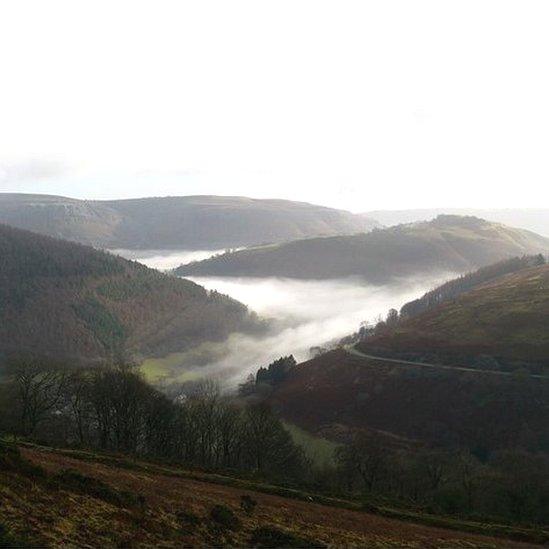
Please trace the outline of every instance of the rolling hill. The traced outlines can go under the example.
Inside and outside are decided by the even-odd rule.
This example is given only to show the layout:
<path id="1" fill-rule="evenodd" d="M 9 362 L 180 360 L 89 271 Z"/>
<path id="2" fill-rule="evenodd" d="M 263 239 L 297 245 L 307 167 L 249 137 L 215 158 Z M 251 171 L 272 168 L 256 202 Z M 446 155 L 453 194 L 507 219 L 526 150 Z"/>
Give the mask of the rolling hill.
<path id="1" fill-rule="evenodd" d="M 422 444 L 466 448 L 480 457 L 508 447 L 547 452 L 549 448 L 549 374 L 549 336 L 547 330 L 549 315 L 549 264 L 519 269 L 485 282 L 480 280 L 486 273 L 481 270 L 478 283 L 463 294 L 448 298 L 412 317 L 403 316 L 396 324 L 382 327 L 353 348 L 341 349 L 324 354 L 300 365 L 291 371 L 283 382 L 274 386 L 269 400 L 283 418 L 304 428 L 334 439 L 344 439 L 358 430 L 374 431 L 406 445 Z"/>
<path id="2" fill-rule="evenodd" d="M 464 272 L 517 255 L 549 252 L 549 240 L 534 233 L 493 223 L 473 217 L 441 216 L 432 221 L 409 224 L 358 235 L 305 239 L 282 244 L 258 247 L 224 254 L 199 262 L 188 264 L 176 269 L 176 274 L 184 276 L 273 276 L 308 279 L 323 279 L 359 276 L 372 283 L 383 284 L 394 278 L 425 274 L 431 272 Z"/>
<path id="3" fill-rule="evenodd" d="M 240 247 L 317 236 L 348 234 L 370 230 L 379 224 L 362 216 L 343 211 L 306 203 L 283 200 L 262 200 L 243 197 L 201 196 L 168 197 L 105 201 L 91 201 L 44 195 L 0 193 L 0 222 L 39 233 L 104 248 L 204 250 L 215 250 L 230 247 Z"/>
<path id="4" fill-rule="evenodd" d="M 476 216 L 491 221 L 529 230 L 549 238 L 549 208 L 513 209 L 514 208 L 503 209 L 446 208 L 433 208 L 431 209 L 387 210 L 370 211 L 363 214 L 367 219 L 374 219 L 386 226 L 390 226 L 433 219 L 439 215 Z"/>
<path id="5" fill-rule="evenodd" d="M 445 364 L 481 365 L 485 362 L 492 369 L 514 370 L 523 367 L 538 373 L 549 366 L 549 333 L 546 328 L 549 317 L 549 264 L 519 270 L 476 285 L 469 291 L 450 299 L 409 318 L 404 317 L 394 326 L 358 344 L 361 351 L 416 360 L 435 359 Z M 409 304 L 403 310 L 410 308 Z"/>
<path id="6" fill-rule="evenodd" d="M 155 356 L 189 348 L 201 342 L 223 340 L 232 332 L 258 330 L 263 325 L 241 303 L 214 292 L 209 292 L 192 282 L 165 275 L 139 264 L 78 244 L 55 239 L 0 224 L 0 357 L 7 357 L 21 353 L 82 362 L 92 362 L 121 354 L 133 356 Z"/>

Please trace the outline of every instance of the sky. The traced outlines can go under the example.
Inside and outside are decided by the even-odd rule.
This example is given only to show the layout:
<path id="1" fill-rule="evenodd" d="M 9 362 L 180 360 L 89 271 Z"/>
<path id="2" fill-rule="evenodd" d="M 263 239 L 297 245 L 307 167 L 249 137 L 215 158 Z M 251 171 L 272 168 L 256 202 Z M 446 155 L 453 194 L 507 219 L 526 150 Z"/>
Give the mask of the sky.
<path id="1" fill-rule="evenodd" d="M 549 207 L 549 2 L 542 0 L 402 0 L 288 0 L 109 1 L 5 0 L 0 3 L 0 191 L 49 193 L 89 199 L 198 194 L 243 195 L 301 200 L 358 211 L 426 207 Z"/>

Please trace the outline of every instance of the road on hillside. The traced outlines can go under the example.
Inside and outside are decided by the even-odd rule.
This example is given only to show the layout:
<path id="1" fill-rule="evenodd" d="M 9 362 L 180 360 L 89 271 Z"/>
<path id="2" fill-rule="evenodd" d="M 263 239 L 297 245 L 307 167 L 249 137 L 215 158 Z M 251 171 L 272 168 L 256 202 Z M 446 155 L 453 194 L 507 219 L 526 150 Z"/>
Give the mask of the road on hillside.
<path id="1" fill-rule="evenodd" d="M 517 375 L 512 372 L 506 372 L 491 370 L 478 369 L 466 367 L 442 365 L 430 363 L 409 361 L 400 359 L 389 358 L 363 353 L 351 346 L 344 346 L 345 351 L 352 355 L 363 358 L 391 363 L 402 365 L 411 366 L 432 368 L 445 370 L 456 371 L 470 372 L 478 374 L 483 373 L 501 376 L 510 376 Z M 549 380 L 549 376 L 547 376 L 536 374 L 523 374 L 529 378 Z"/>

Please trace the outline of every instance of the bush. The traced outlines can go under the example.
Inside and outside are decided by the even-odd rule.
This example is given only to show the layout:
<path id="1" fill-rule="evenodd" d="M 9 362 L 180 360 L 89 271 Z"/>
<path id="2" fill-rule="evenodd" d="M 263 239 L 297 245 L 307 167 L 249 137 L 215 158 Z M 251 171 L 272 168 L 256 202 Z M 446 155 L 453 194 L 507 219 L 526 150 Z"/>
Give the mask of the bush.
<path id="1" fill-rule="evenodd" d="M 45 471 L 39 466 L 33 464 L 24 458 L 21 454 L 19 449 L 16 445 L 0 440 L 0 469 L 7 471 L 15 472 L 21 474 L 34 480 L 38 479 L 42 479 L 47 476 Z"/>
<path id="2" fill-rule="evenodd" d="M 250 540 L 250 545 L 254 547 L 269 548 L 319 548 L 327 547 L 319 542 L 306 539 L 296 535 L 291 532 L 285 531 L 272 527 L 259 527 L 254 531 Z"/>
<path id="3" fill-rule="evenodd" d="M 254 511 L 257 505 L 257 501 L 252 498 L 251 496 L 247 495 L 242 495 L 240 499 L 240 505 L 241 509 L 249 515 L 251 515 Z"/>
<path id="4" fill-rule="evenodd" d="M 212 509 L 210 515 L 213 521 L 222 527 L 231 530 L 238 530 L 241 526 L 241 522 L 239 519 L 230 508 L 224 505 L 215 505 Z"/>
<path id="5" fill-rule="evenodd" d="M 14 470 L 18 468 L 20 463 L 22 459 L 18 448 L 14 445 L 8 443 L 4 441 L 0 441 L 0 468 L 4 470 Z"/>
<path id="6" fill-rule="evenodd" d="M 200 517 L 193 513 L 185 510 L 179 510 L 176 514 L 177 519 L 183 524 L 189 526 L 197 526 L 201 521 Z"/>
<path id="7" fill-rule="evenodd" d="M 468 507 L 468 502 L 466 494 L 459 487 L 448 486 L 440 489 L 434 494 L 433 501 L 434 512 L 441 512 L 444 514 L 458 515 L 471 510 Z"/>
<path id="8" fill-rule="evenodd" d="M 98 479 L 84 475 L 75 470 L 69 469 L 64 469 L 54 475 L 50 480 L 50 484 L 59 489 L 71 491 L 96 498 L 120 507 L 143 506 L 145 502 L 143 496 L 125 491 L 116 489 Z"/>
<path id="9" fill-rule="evenodd" d="M 0 548 L 24 548 L 33 547 L 29 543 L 21 540 L 15 537 L 4 524 L 0 523 Z"/>

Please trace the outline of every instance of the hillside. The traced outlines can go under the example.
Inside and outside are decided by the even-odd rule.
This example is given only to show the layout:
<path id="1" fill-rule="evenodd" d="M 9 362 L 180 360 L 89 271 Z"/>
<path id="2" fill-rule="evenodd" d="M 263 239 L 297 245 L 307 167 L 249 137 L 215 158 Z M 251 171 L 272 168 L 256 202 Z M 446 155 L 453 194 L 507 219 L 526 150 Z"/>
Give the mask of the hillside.
<path id="1" fill-rule="evenodd" d="M 517 257 L 498 262 L 465 274 L 457 278 L 448 281 L 428 292 L 421 297 L 407 303 L 401 307 L 400 314 L 402 318 L 410 318 L 435 307 L 446 301 L 457 298 L 460 295 L 474 289 L 479 286 L 486 283 L 491 282 L 505 275 L 514 273 L 532 267 L 545 265 L 546 261 L 543 255 L 539 254 L 538 255 Z"/>
<path id="2" fill-rule="evenodd" d="M 32 447 L 22 448 L 20 456 L 15 449 L 0 449 L 0 544 L 11 546 L 24 542 L 31 546 L 50 547 L 76 546 L 113 547 L 251 546 L 256 547 L 319 547 L 336 546 L 441 548 L 446 547 L 533 547 L 535 541 L 543 542 L 548 536 L 543 531 L 458 521 L 426 515 L 415 515 L 382 508 L 375 513 L 363 511 L 359 502 L 338 500 L 225 476 L 207 474 L 134 460 L 125 460 L 97 454 Z M 243 497 L 256 503 L 254 510 L 246 512 L 242 507 Z"/>
<path id="3" fill-rule="evenodd" d="M 405 444 L 425 443 L 438 446 L 461 447 L 482 456 L 507 448 L 519 448 L 545 452 L 549 450 L 549 410 L 545 404 L 549 398 L 549 338 L 546 324 L 549 317 L 549 265 L 528 266 L 537 258 L 522 258 L 495 265 L 441 286 L 413 304 L 422 310 L 411 316 L 406 314 L 391 323 L 380 325 L 354 348 L 342 349 L 321 355 L 294 368 L 284 381 L 274 386 L 270 401 L 285 419 L 309 430 L 336 439 L 346 439 L 356 430 L 374 431 Z M 463 293 L 457 292 L 459 285 L 473 285 Z M 437 303 L 428 303 L 434 296 L 442 299 Z M 516 271 L 497 275 L 511 269 Z"/>
<path id="4" fill-rule="evenodd" d="M 0 358 L 22 353 L 88 362 L 120 354 L 135 356 L 161 355 L 188 348 L 201 342 L 223 340 L 230 332 L 258 330 L 261 325 L 245 306 L 225 296 L 209 292 L 192 282 L 165 275 L 140 265 L 88 247 L 0 225 Z"/>
<path id="5" fill-rule="evenodd" d="M 238 247 L 317 236 L 348 234 L 370 230 L 379 223 L 348 212 L 310 204 L 283 200 L 264 200 L 241 197 L 203 196 L 172 197 L 106 201 L 79 200 L 56 196 L 0 193 L 0 222 L 47 235 L 105 248 L 150 249 L 213 250 L 230 247 Z"/>
<path id="6" fill-rule="evenodd" d="M 431 209 L 389 210 L 370 211 L 363 214 L 366 219 L 374 219 L 386 226 L 390 226 L 432 219 L 440 215 L 476 216 L 491 221 L 529 230 L 549 238 L 549 208 L 527 209 L 510 208 L 504 209 L 452 208 L 433 208 Z"/>
<path id="7" fill-rule="evenodd" d="M 549 252 L 549 240 L 534 233 L 489 222 L 473 217 L 441 216 L 432 221 L 399 226 L 357 235 L 310 239 L 237 251 L 180 267 L 176 271 L 177 275 L 216 276 L 274 276 L 309 279 L 322 279 L 360 276 L 372 283 L 383 284 L 394 278 L 425 274 L 431 272 L 463 272 L 517 255 Z"/>
<path id="8" fill-rule="evenodd" d="M 549 381 L 519 376 L 463 371 L 457 369 L 416 366 L 366 358 L 338 349 L 297 366 L 284 382 L 276 386 L 269 401 L 283 418 L 310 431 L 335 440 L 348 440 L 355 431 L 380 432 L 390 443 L 397 442 L 406 446 L 421 444 L 465 448 L 477 455 L 485 457 L 492 452 L 508 448 L 526 448 L 532 451 L 549 450 L 549 410 L 545 404 L 549 398 Z"/>
<path id="9" fill-rule="evenodd" d="M 524 367 L 538 373 L 549 366 L 549 333 L 546 328 L 549 317 L 549 265 L 540 265 L 498 277 L 410 318 L 403 318 L 396 325 L 369 338 L 359 345 L 359 349 L 369 353 L 423 360 L 452 364 L 487 366 L 491 369 L 513 370 Z"/>

